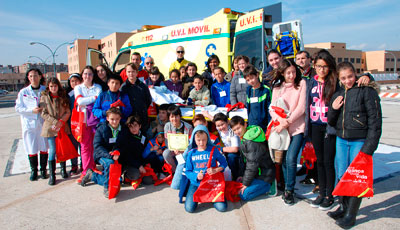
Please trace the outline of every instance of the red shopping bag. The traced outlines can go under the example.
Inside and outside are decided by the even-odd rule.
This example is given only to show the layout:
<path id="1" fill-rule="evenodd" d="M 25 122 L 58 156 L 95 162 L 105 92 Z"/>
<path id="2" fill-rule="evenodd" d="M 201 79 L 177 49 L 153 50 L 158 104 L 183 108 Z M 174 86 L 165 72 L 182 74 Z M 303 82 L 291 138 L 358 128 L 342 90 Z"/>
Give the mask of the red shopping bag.
<path id="1" fill-rule="evenodd" d="M 338 196 L 352 196 L 360 198 L 361 197 L 373 197 L 373 160 L 371 155 L 366 154 L 360 151 L 348 168 L 335 188 L 332 194 Z"/>
<path id="2" fill-rule="evenodd" d="M 75 100 L 74 109 L 73 107 L 71 118 L 71 130 L 72 134 L 78 142 L 81 142 L 82 140 L 82 136 L 84 125 L 84 112 L 80 111 L 78 112 L 76 108 L 77 108 L 77 99 L 83 96 L 79 95 Z"/>
<path id="3" fill-rule="evenodd" d="M 226 181 L 225 184 L 225 196 L 226 200 L 233 202 L 239 202 L 241 199 L 239 195 L 240 190 L 243 186 L 243 184 L 235 181 Z"/>
<path id="4" fill-rule="evenodd" d="M 302 166 L 304 162 L 307 168 L 308 169 L 313 169 L 316 161 L 317 161 L 316 154 L 315 156 L 315 151 L 311 142 L 306 142 L 306 143 L 303 149 L 300 161 L 300 163 Z"/>
<path id="5" fill-rule="evenodd" d="M 117 162 L 119 161 L 114 161 L 114 164 L 111 164 L 109 170 L 109 199 L 112 199 L 116 197 L 120 190 L 120 178 L 122 170 L 122 166 Z"/>
<path id="6" fill-rule="evenodd" d="M 65 125 L 63 125 L 60 129 L 57 136 L 55 140 L 56 146 L 56 153 L 57 163 L 62 162 L 78 157 L 79 155 L 73 144 L 65 131 Z"/>
<path id="7" fill-rule="evenodd" d="M 154 183 L 154 186 L 157 186 L 163 183 L 165 183 L 169 185 L 171 185 L 173 177 L 172 166 L 165 162 L 162 168 L 163 171 L 169 174 L 168 176 L 163 179 L 159 180 Z"/>
<path id="8" fill-rule="evenodd" d="M 152 116 L 150 115 L 156 116 L 157 114 L 156 104 L 153 102 L 152 102 L 149 107 L 147 113 L 148 111 L 148 116 Z"/>
<path id="9" fill-rule="evenodd" d="M 131 185 L 134 191 L 135 190 L 139 187 L 143 179 L 143 177 L 147 176 L 151 176 L 154 182 L 156 183 L 158 182 L 158 178 L 154 171 L 151 167 L 150 164 L 147 164 L 144 168 L 146 171 L 146 173 L 141 173 L 141 174 L 138 180 L 134 180 L 130 181 Z M 128 178 L 124 179 L 127 180 L 127 179 Z"/>
<path id="10" fill-rule="evenodd" d="M 212 175 L 211 175 L 207 173 L 206 172 L 198 188 L 194 194 L 193 197 L 194 202 L 208 203 L 209 202 L 223 202 L 225 199 L 224 193 L 225 189 L 225 184 L 224 175 L 221 171 Z M 215 149 L 215 145 L 211 151 L 209 160 L 207 164 L 207 168 L 210 168 L 213 155 Z"/>

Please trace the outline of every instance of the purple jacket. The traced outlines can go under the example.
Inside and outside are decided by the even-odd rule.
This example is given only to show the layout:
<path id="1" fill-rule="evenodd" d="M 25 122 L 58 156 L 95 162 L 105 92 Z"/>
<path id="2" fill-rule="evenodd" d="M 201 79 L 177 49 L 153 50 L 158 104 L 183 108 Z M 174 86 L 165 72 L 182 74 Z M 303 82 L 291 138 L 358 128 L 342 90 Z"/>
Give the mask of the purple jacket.
<path id="1" fill-rule="evenodd" d="M 164 82 L 164 83 L 169 90 L 173 92 L 178 92 L 178 96 L 181 97 L 182 97 L 182 95 L 183 85 L 181 81 L 178 81 L 175 85 L 171 80 L 171 79 L 168 80 Z"/>

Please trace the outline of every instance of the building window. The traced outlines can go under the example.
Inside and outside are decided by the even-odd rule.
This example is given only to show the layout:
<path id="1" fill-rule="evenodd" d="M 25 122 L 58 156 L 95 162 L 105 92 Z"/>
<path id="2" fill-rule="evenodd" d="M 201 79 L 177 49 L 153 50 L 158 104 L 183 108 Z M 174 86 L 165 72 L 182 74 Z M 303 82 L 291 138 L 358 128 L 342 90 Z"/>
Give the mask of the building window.
<path id="1" fill-rule="evenodd" d="M 386 62 L 389 62 L 390 60 L 390 58 L 386 58 Z"/>
<path id="2" fill-rule="evenodd" d="M 390 68 L 390 71 L 394 71 L 394 68 Z"/>
<path id="3" fill-rule="evenodd" d="M 350 60 L 348 58 L 344 58 L 344 61 L 347 62 Z"/>
<path id="4" fill-rule="evenodd" d="M 265 28 L 266 33 L 268 36 L 272 36 L 272 29 L 270 28 Z"/>
<path id="5" fill-rule="evenodd" d="M 354 58 L 350 58 L 350 62 L 353 63 L 354 63 L 355 59 Z"/>
<path id="6" fill-rule="evenodd" d="M 398 61 L 396 62 L 400 62 L 400 58 L 396 60 Z"/>
<path id="7" fill-rule="evenodd" d="M 264 15 L 264 22 L 272 22 L 272 15 Z"/>
<path id="8" fill-rule="evenodd" d="M 400 68 L 397 68 L 397 71 L 400 71 Z"/>
<path id="9" fill-rule="evenodd" d="M 357 68 L 356 72 L 357 70 L 357 73 L 360 73 L 360 69 Z"/>
<path id="10" fill-rule="evenodd" d="M 268 45 L 271 49 L 272 47 L 272 41 L 268 41 Z"/>
<path id="11" fill-rule="evenodd" d="M 361 69 L 362 72 L 364 72 L 364 69 Z"/>
<path id="12" fill-rule="evenodd" d="M 391 61 L 394 62 L 394 59 L 392 57 Z"/>
<path id="13" fill-rule="evenodd" d="M 388 72 L 389 70 L 389 68 L 384 69 Z"/>
<path id="14" fill-rule="evenodd" d="M 338 63 L 342 62 L 342 58 L 339 57 L 338 59 Z"/>
<path id="15" fill-rule="evenodd" d="M 360 58 L 356 58 L 356 63 L 360 63 L 361 61 L 361 59 Z"/>

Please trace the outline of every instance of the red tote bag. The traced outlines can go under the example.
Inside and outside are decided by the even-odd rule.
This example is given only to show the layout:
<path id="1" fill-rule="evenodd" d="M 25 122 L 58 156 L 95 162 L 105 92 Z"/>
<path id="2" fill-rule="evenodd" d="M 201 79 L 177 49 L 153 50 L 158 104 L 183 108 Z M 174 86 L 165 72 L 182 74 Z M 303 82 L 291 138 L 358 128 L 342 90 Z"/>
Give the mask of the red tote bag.
<path id="1" fill-rule="evenodd" d="M 360 198 L 363 197 L 373 197 L 373 160 L 371 156 L 360 151 L 348 168 L 335 188 L 332 194 L 338 196 L 351 196 Z"/>
<path id="2" fill-rule="evenodd" d="M 114 161 L 114 164 L 111 164 L 109 170 L 109 199 L 112 199 L 116 197 L 120 190 L 121 185 L 120 183 L 121 171 L 122 173 L 122 168 L 121 164 L 118 163 L 118 161 Z"/>
<path id="3" fill-rule="evenodd" d="M 221 171 L 212 175 L 205 173 L 205 174 L 198 188 L 194 194 L 193 197 L 194 202 L 206 203 L 213 202 L 223 202 L 225 201 L 225 197 L 224 193 L 225 189 L 225 184 L 224 175 Z M 215 145 L 211 151 L 209 160 L 207 164 L 207 168 L 210 168 L 213 155 L 215 149 Z"/>
<path id="4" fill-rule="evenodd" d="M 233 202 L 239 202 L 241 199 L 239 195 L 239 193 L 240 191 L 243 186 L 243 184 L 235 181 L 226 181 L 225 184 L 225 196 L 226 200 Z"/>
<path id="5" fill-rule="evenodd" d="M 78 142 L 81 142 L 82 138 L 83 129 L 85 124 L 84 123 L 84 112 L 80 111 L 78 112 L 76 108 L 77 108 L 77 99 L 83 96 L 79 95 L 75 100 L 74 107 L 72 111 L 71 120 L 71 130 L 72 134 Z"/>
<path id="6" fill-rule="evenodd" d="M 56 146 L 56 153 L 57 163 L 62 162 L 78 157 L 79 155 L 73 144 L 65 131 L 65 126 L 63 125 L 60 129 L 57 136 L 55 140 Z"/>
<path id="7" fill-rule="evenodd" d="M 308 169 L 313 169 L 316 161 L 317 161 L 314 148 L 311 142 L 306 142 L 306 143 L 302 152 L 301 158 L 300 160 L 300 164 L 306 163 L 305 164 L 307 168 Z"/>

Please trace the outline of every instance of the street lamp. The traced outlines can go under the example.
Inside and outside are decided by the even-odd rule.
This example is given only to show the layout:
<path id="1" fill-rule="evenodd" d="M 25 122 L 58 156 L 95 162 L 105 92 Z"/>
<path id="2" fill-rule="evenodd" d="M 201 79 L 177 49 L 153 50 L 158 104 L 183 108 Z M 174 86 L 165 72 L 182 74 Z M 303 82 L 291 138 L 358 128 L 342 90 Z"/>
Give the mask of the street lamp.
<path id="1" fill-rule="evenodd" d="M 55 78 L 56 76 L 56 69 L 55 56 L 57 55 L 55 55 L 58 49 L 62 46 L 68 44 L 74 44 L 71 42 L 66 42 L 61 44 L 56 48 L 54 52 L 52 50 L 50 47 L 40 42 L 30 42 L 30 45 L 33 45 L 38 44 L 46 47 L 51 53 L 51 55 L 53 59 L 54 76 Z"/>
<path id="2" fill-rule="evenodd" d="M 87 39 L 86 49 L 85 58 L 86 62 L 85 60 L 85 65 L 87 65 L 87 60 L 88 60 L 87 56 L 88 52 L 88 46 L 89 40 L 94 38 L 94 35 L 90 35 L 88 41 Z"/>
<path id="3" fill-rule="evenodd" d="M 396 75 L 396 57 L 392 52 L 386 51 L 384 52 L 387 54 L 391 54 L 394 58 L 394 72 Z"/>

